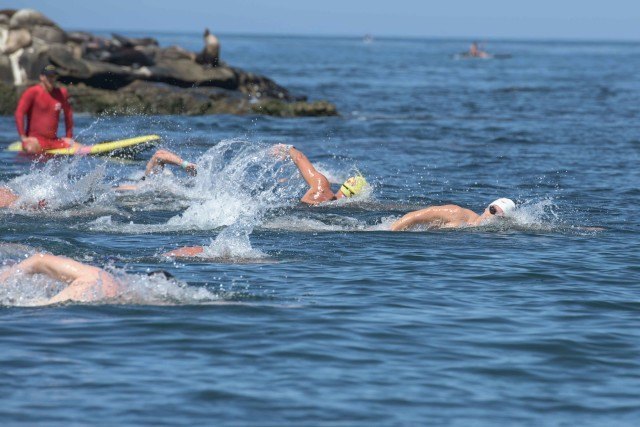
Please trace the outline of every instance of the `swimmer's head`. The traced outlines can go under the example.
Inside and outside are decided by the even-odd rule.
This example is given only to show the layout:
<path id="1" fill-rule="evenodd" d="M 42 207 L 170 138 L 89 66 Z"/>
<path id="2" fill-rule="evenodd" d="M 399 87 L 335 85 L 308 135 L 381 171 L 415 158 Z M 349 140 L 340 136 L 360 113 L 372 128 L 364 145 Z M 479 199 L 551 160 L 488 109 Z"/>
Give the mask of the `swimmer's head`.
<path id="1" fill-rule="evenodd" d="M 175 279 L 175 278 L 172 274 L 165 270 L 156 270 L 147 273 L 147 276 L 152 277 L 163 277 L 163 278 L 168 280 Z"/>
<path id="2" fill-rule="evenodd" d="M 361 175 L 357 175 L 349 178 L 344 182 L 340 188 L 340 192 L 347 197 L 351 197 L 355 195 L 360 194 L 367 184 L 366 179 Z"/>
<path id="3" fill-rule="evenodd" d="M 511 199 L 505 198 L 499 198 L 491 203 L 488 208 L 490 213 L 493 215 L 506 217 L 511 216 L 516 207 L 515 203 Z"/>

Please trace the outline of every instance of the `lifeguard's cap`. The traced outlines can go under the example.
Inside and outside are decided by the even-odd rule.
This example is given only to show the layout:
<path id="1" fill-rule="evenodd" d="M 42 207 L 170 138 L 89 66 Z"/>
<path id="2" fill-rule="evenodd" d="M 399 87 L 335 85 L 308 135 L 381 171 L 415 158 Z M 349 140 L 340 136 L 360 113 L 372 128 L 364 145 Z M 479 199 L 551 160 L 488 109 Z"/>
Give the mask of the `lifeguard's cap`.
<path id="1" fill-rule="evenodd" d="M 40 74 L 42 75 L 49 76 L 56 76 L 58 75 L 58 71 L 56 67 L 53 65 L 50 64 L 43 67 Z"/>

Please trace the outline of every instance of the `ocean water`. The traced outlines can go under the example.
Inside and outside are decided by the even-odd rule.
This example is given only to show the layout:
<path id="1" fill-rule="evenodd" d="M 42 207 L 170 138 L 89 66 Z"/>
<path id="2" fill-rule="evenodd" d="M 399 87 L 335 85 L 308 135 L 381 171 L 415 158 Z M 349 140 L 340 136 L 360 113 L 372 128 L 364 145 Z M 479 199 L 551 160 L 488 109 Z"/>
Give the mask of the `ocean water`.
<path id="1" fill-rule="evenodd" d="M 24 208 L 0 212 L 0 261 L 4 269 L 38 249 L 109 269 L 127 289 L 116 300 L 37 307 L 61 285 L 41 276 L 12 278 L 0 287 L 0 417 L 3 425 L 413 425 L 494 426 L 636 425 L 640 416 L 640 220 L 640 136 L 640 45 L 636 43 L 493 41 L 486 49 L 512 55 L 509 59 L 465 60 L 452 56 L 468 47 L 463 40 L 375 39 L 371 44 L 355 38 L 221 36 L 223 57 L 228 63 L 269 76 L 295 93 L 336 103 L 341 117 L 283 119 L 255 116 L 180 117 L 176 116 L 100 117 L 76 115 L 76 137 L 85 143 L 153 132 L 162 136 L 162 146 L 198 163 L 199 175 L 191 179 L 175 169 L 143 182 L 138 190 L 120 195 L 113 186 L 138 181 L 150 151 L 133 160 L 83 158 L 34 164 L 9 152 L 0 152 L 0 182 L 19 192 Z M 435 204 L 455 203 L 479 212 L 497 197 L 510 197 L 520 205 L 512 222 L 473 229 L 395 233 L 386 231 L 391 223 L 409 210 Z M 295 144 L 337 185 L 357 169 L 367 176 L 372 188 L 365 196 L 316 208 L 297 203 L 306 186 L 293 167 L 270 154 L 276 143 Z M 161 255 L 179 246 L 204 245 L 206 257 L 178 261 Z M 161 43 L 200 49 L 198 34 L 157 34 Z M 12 117 L 1 117 L 0 141 L 16 140 Z M 174 274 L 174 280 L 145 275 L 160 268 Z M 50 203 L 44 212 L 27 208 L 43 198 Z"/>

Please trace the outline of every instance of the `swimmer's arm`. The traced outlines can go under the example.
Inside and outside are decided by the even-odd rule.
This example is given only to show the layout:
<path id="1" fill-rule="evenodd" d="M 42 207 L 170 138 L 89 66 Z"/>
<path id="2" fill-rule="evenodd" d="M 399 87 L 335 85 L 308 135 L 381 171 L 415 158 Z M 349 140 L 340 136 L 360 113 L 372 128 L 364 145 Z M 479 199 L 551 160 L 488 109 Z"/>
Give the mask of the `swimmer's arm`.
<path id="1" fill-rule="evenodd" d="M 23 274 L 44 274 L 56 280 L 69 283 L 79 279 L 86 280 L 97 279 L 102 270 L 96 267 L 89 266 L 65 257 L 41 253 L 37 253 L 12 267 L 0 277 L 0 281 L 4 281 L 8 276 L 20 272 Z"/>
<path id="2" fill-rule="evenodd" d="M 392 224 L 391 231 L 401 231 L 409 229 L 416 225 L 420 224 L 439 223 L 446 222 L 450 219 L 444 217 L 441 210 L 437 207 L 431 207 L 408 213 Z"/>
<path id="3" fill-rule="evenodd" d="M 134 191 L 139 189 L 139 186 L 134 184 L 123 184 L 113 188 L 116 191 Z"/>
<path id="4" fill-rule="evenodd" d="M 167 150 L 160 149 L 154 154 L 147 164 L 145 170 L 145 175 L 149 175 L 164 167 L 165 164 L 170 164 L 182 167 L 189 175 L 197 175 L 197 166 L 193 163 L 185 161 L 177 155 Z"/>
<path id="5" fill-rule="evenodd" d="M 289 153 L 292 160 L 299 170 L 305 180 L 312 188 L 316 189 L 320 187 L 323 181 L 328 181 L 325 176 L 318 172 L 306 156 L 294 147 L 290 146 Z"/>

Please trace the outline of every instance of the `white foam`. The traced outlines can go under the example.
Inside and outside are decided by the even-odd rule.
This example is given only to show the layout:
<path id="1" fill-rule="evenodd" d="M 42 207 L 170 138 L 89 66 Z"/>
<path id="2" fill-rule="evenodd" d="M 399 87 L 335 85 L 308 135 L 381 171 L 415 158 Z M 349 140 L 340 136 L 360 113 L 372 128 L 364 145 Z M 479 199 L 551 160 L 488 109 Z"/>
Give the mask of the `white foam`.
<path id="1" fill-rule="evenodd" d="M 167 305 L 189 305 L 206 304 L 222 300 L 220 295 L 204 287 L 191 286 L 183 282 L 173 279 L 168 279 L 158 273 L 151 276 L 116 273 L 116 276 L 121 283 L 125 283 L 124 290 L 116 299 L 117 303 L 124 304 Z"/>
<path id="2" fill-rule="evenodd" d="M 41 169 L 32 168 L 31 172 L 17 177 L 5 184 L 12 189 L 19 197 L 16 203 L 18 209 L 33 210 L 41 201 L 45 201 L 47 211 L 67 209 L 74 206 L 90 203 L 96 206 L 104 206 L 113 205 L 113 197 L 109 191 L 109 185 L 104 183 L 105 165 L 101 163 L 88 173 L 82 174 L 78 169 L 79 162 L 75 161 L 50 161 Z"/>
<path id="3" fill-rule="evenodd" d="M 205 258 L 212 258 L 225 259 L 237 261 L 248 261 L 263 260 L 269 257 L 267 254 L 259 250 L 254 249 L 250 243 L 249 236 L 252 231 L 252 227 L 248 225 L 234 225 L 223 230 L 209 246 L 205 246 L 203 254 L 201 256 Z"/>
<path id="4" fill-rule="evenodd" d="M 91 298 L 90 304 L 128 304 L 151 305 L 177 305 L 208 304 L 222 301 L 220 295 L 206 287 L 195 287 L 174 279 L 168 279 L 158 274 L 150 276 L 144 275 L 128 274 L 121 270 L 107 267 L 106 269 L 112 274 L 120 285 L 121 290 L 115 298 Z M 38 306 L 47 305 L 49 299 L 65 288 L 66 284 L 41 274 L 26 275 L 22 274 L 16 274 L 0 284 L 0 306 Z M 233 293 L 225 292 L 225 298 L 233 297 Z M 76 300 L 75 304 L 86 304 L 86 302 Z M 0 274 L 10 266 L 0 269 Z"/>

